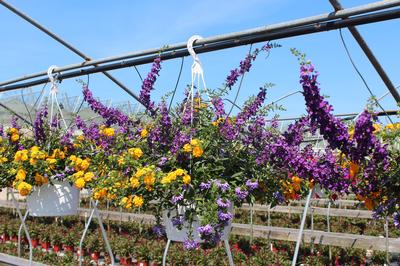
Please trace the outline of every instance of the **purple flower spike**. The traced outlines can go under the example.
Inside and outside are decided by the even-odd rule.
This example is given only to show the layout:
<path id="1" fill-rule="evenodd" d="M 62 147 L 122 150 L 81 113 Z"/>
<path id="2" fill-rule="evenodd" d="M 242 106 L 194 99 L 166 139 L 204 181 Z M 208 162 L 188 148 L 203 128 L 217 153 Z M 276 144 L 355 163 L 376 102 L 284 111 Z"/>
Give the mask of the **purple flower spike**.
<path id="1" fill-rule="evenodd" d="M 218 198 L 217 200 L 217 204 L 219 208 L 229 208 L 231 206 L 231 202 L 227 199 Z"/>
<path id="2" fill-rule="evenodd" d="M 220 190 L 221 192 L 225 192 L 230 189 L 230 187 L 229 185 L 226 181 L 222 181 L 222 182 L 218 180 L 216 181 L 215 182 L 215 183 Z"/>
<path id="3" fill-rule="evenodd" d="M 208 225 L 198 227 L 197 232 L 198 230 L 198 233 L 202 236 L 207 236 L 211 235 L 213 231 L 213 227 L 209 224 L 206 224 Z"/>
<path id="4" fill-rule="evenodd" d="M 172 196 L 171 201 L 172 204 L 175 204 L 183 200 L 183 195 L 179 194 L 181 195 L 176 195 Z"/>
<path id="5" fill-rule="evenodd" d="M 206 183 L 202 182 L 199 186 L 199 187 L 201 191 L 207 190 L 211 188 L 211 183 L 209 182 Z"/>
<path id="6" fill-rule="evenodd" d="M 189 239 L 185 239 L 184 243 L 183 244 L 185 249 L 188 250 L 193 250 L 197 248 L 198 247 L 198 243 L 194 240 Z"/>
<path id="7" fill-rule="evenodd" d="M 249 191 L 252 191 L 258 188 L 259 184 L 258 185 L 258 181 L 253 181 L 250 179 L 246 181 L 246 185 Z"/>
<path id="8" fill-rule="evenodd" d="M 150 98 L 151 91 L 154 89 L 154 85 L 159 75 L 159 71 L 161 70 L 161 60 L 160 58 L 156 58 L 153 62 L 151 70 L 143 81 L 140 93 L 140 100 L 149 111 L 152 112 L 154 111 L 154 103 Z"/>
<path id="9" fill-rule="evenodd" d="M 248 195 L 248 191 L 246 190 L 242 190 L 242 188 L 241 187 L 237 187 L 236 189 L 235 187 L 235 193 L 239 200 L 244 200 L 246 199 Z"/>

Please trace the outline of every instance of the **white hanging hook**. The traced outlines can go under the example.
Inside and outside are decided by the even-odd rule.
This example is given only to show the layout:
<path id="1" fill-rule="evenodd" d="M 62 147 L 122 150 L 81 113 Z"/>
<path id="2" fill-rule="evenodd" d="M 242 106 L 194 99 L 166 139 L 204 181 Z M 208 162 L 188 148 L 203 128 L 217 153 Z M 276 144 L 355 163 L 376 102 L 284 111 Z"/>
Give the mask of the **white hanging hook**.
<path id="1" fill-rule="evenodd" d="M 47 74 L 49 79 L 52 84 L 53 84 L 57 83 L 56 76 L 57 75 L 53 74 L 54 69 L 58 68 L 57 67 L 56 65 L 51 65 L 48 69 Z"/>
<path id="2" fill-rule="evenodd" d="M 203 37 L 199 35 L 193 35 L 192 38 L 191 36 L 187 42 L 187 48 L 190 54 L 196 62 L 200 63 L 198 55 L 195 52 L 193 48 L 193 45 L 196 40 L 203 39 Z"/>

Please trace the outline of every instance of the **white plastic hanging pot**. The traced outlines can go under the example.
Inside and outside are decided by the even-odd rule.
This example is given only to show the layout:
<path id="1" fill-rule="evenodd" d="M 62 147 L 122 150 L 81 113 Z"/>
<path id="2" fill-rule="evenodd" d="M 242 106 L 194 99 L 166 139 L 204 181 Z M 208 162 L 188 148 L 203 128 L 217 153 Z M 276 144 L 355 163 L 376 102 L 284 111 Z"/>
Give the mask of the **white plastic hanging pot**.
<path id="1" fill-rule="evenodd" d="M 180 214 L 184 215 L 185 211 L 185 207 L 178 207 L 178 211 L 176 210 L 163 210 L 163 219 L 166 230 L 167 238 L 172 241 L 177 242 L 183 242 L 188 239 L 189 233 L 189 225 L 186 221 L 182 226 L 182 229 L 180 230 L 172 224 L 172 218 Z M 205 242 L 200 237 L 200 235 L 197 230 L 200 226 L 198 217 L 194 217 L 194 220 L 192 224 L 193 239 L 198 243 Z M 221 241 L 228 240 L 231 232 L 232 226 L 232 219 L 224 228 L 222 232 Z M 233 214 L 233 206 L 227 210 Z M 168 216 L 169 213 L 169 218 Z"/>
<path id="2" fill-rule="evenodd" d="M 53 185 L 49 184 L 43 185 L 39 187 L 35 187 L 31 194 L 27 198 L 27 205 L 30 216 L 61 216 L 76 215 L 78 210 L 79 200 L 79 190 L 66 181 L 53 181 Z"/>

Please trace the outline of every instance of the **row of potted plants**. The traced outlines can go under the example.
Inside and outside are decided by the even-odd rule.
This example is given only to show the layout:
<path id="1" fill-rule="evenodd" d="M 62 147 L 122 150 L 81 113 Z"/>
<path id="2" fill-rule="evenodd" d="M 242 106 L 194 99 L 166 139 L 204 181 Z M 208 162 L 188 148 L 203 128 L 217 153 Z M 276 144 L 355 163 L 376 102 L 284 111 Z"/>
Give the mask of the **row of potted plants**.
<path id="1" fill-rule="evenodd" d="M 120 226 L 118 222 L 110 225 L 110 241 L 118 260 L 121 265 L 161 265 L 162 256 L 165 245 L 165 238 L 160 238 L 152 233 L 151 227 L 132 223 L 124 223 Z M 251 244 L 248 238 L 235 236 L 230 239 L 233 256 L 236 265 L 289 265 L 293 255 L 294 243 L 282 241 L 271 241 L 255 238 Z M 73 265 L 76 261 L 78 252 L 76 240 L 82 229 L 82 221 L 75 218 L 69 218 L 67 222 L 60 221 L 53 227 L 46 221 L 35 221 L 30 224 L 31 228 L 39 228 L 37 239 L 47 242 L 48 237 L 46 232 L 69 231 L 75 238 L 73 251 L 66 251 L 64 256 L 57 256 L 57 252 L 50 252 L 39 246 L 35 250 L 35 260 L 46 262 L 52 265 L 67 265 L 66 261 Z M 185 251 L 181 245 L 173 243 L 168 260 L 169 265 L 226 265 L 227 261 L 223 246 L 219 245 L 215 247 L 204 246 L 191 252 Z M 372 257 L 366 258 L 366 250 L 352 249 L 344 249 L 332 247 L 332 265 L 364 265 L 368 260 L 380 265 L 385 261 L 385 252 L 375 252 Z M 299 261 L 308 265 L 329 265 L 328 247 L 317 245 L 312 246 L 304 244 L 301 249 Z M 99 234 L 91 230 L 87 241 L 84 246 L 85 251 L 92 250 L 100 253 L 94 256 L 94 252 L 86 252 L 84 265 L 89 265 L 90 261 L 94 262 L 98 260 L 97 255 L 101 255 L 101 261 L 109 261 L 105 252 L 103 258 L 104 245 Z M 0 252 L 11 254 L 16 254 L 16 244 L 9 242 L 0 242 Z M 0 217 L 12 222 L 17 221 L 1 213 Z M 60 245 L 58 241 L 54 242 L 50 241 L 52 250 L 55 251 L 55 246 Z M 61 243 L 68 243 L 68 239 L 63 238 Z M 27 245 L 25 241 L 24 246 L 26 251 Z M 55 237 L 50 239 L 58 239 Z"/>

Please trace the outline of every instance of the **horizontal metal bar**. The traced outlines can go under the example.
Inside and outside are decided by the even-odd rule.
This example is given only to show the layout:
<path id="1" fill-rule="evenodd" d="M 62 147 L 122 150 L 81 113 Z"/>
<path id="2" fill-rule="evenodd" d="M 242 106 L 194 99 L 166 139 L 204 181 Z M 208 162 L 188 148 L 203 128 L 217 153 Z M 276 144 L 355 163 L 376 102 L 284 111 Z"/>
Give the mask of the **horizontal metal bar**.
<path id="1" fill-rule="evenodd" d="M 314 23 L 324 22 L 336 19 L 344 18 L 390 8 L 400 6 L 400 0 L 385 0 L 342 10 L 335 12 L 322 14 L 294 20 L 255 28 L 243 31 L 209 37 L 197 41 L 195 46 L 200 46 L 254 35 L 260 35 L 277 31 L 308 25 Z M 148 49 L 100 59 L 82 62 L 77 64 L 73 64 L 57 68 L 53 71 L 56 73 L 75 69 L 87 66 L 93 66 L 97 64 L 101 64 L 135 58 L 159 53 L 160 52 L 170 52 L 186 48 L 186 42 L 182 42 L 157 48 Z M 0 83 L 0 86 L 11 84 L 25 80 L 47 75 L 47 71 L 44 71 L 27 75 Z"/>
<path id="2" fill-rule="evenodd" d="M 207 44 L 202 45 L 195 48 L 196 53 L 202 53 L 240 46 L 260 42 L 261 42 L 314 33 L 333 30 L 350 26 L 360 25 L 388 20 L 393 19 L 400 18 L 400 8 L 366 15 L 364 15 L 341 20 L 332 21 L 306 26 L 279 31 L 275 32 L 249 36 L 217 43 Z M 112 63 L 93 68 L 88 68 L 59 74 L 58 77 L 60 80 L 67 79 L 90 74 L 123 68 L 145 64 L 149 63 L 159 56 L 158 54 L 120 62 Z M 24 88 L 41 84 L 48 82 L 48 77 L 24 83 L 10 85 L 0 86 L 0 92 L 2 92 Z M 162 60 L 168 60 L 189 55 L 187 49 L 182 49 L 182 50 L 163 53 L 160 55 Z"/>
<path id="3" fill-rule="evenodd" d="M 389 110 L 389 111 L 382 112 L 384 111 L 378 112 L 377 111 L 374 115 L 379 117 L 382 116 L 390 116 L 397 115 L 400 111 L 400 110 Z M 351 119 L 355 117 L 361 113 L 348 113 L 346 114 L 337 114 L 334 116 L 339 117 L 347 117 L 344 119 Z M 288 118 L 284 118 L 276 119 L 276 121 L 291 121 L 300 119 L 302 117 L 290 117 Z"/>

